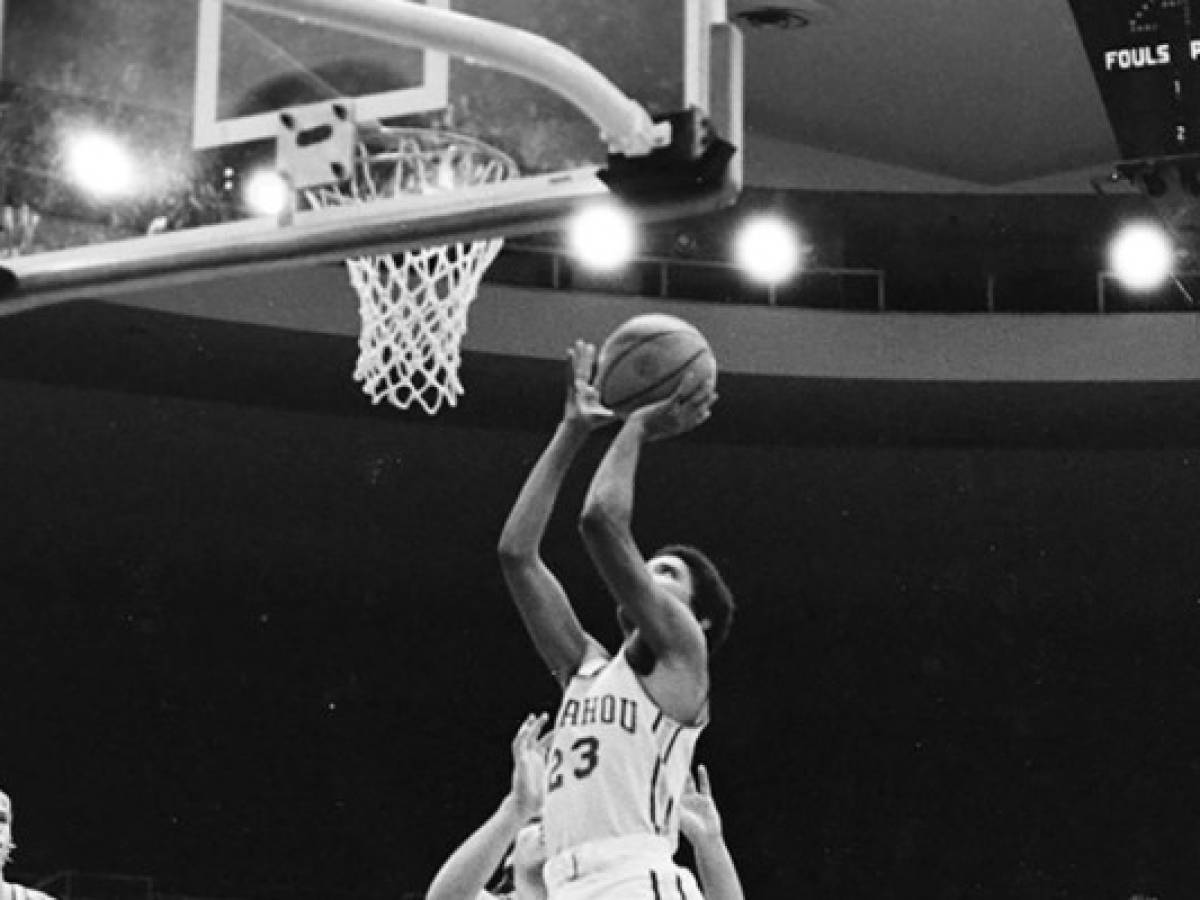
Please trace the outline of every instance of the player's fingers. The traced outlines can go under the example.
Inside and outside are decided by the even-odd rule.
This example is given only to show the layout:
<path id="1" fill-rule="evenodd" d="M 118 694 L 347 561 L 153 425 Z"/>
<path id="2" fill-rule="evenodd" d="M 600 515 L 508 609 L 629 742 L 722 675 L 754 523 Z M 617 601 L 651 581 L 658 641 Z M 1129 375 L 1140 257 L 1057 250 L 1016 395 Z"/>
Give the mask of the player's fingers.
<path id="1" fill-rule="evenodd" d="M 577 381 L 590 383 L 594 364 L 594 346 L 583 340 L 576 340 L 573 350 L 574 376 Z"/>
<path id="2" fill-rule="evenodd" d="M 702 403 L 715 392 L 715 379 L 710 376 L 705 378 L 693 370 L 689 370 L 681 380 L 679 390 L 677 394 L 684 402 L 693 403 Z"/>
<path id="3" fill-rule="evenodd" d="M 715 395 L 709 391 L 700 389 L 682 403 L 680 407 L 681 413 L 686 417 L 690 419 L 702 420 L 707 417 L 715 401 Z"/>
<path id="4" fill-rule="evenodd" d="M 523 723 L 518 733 L 518 741 L 523 749 L 528 747 L 536 738 L 538 723 L 538 718 L 533 714 L 529 714 Z"/>
<path id="5" fill-rule="evenodd" d="M 591 383 L 595 371 L 596 349 L 593 344 L 580 340 L 577 344 L 578 365 L 577 374 L 580 379 Z"/>
<path id="6" fill-rule="evenodd" d="M 536 745 L 547 720 L 547 715 L 544 711 L 533 716 L 531 720 L 529 734 L 529 741 L 531 745 Z"/>
<path id="7" fill-rule="evenodd" d="M 711 785 L 707 769 L 703 764 L 697 766 L 696 780 L 698 784 L 700 792 L 707 796 L 711 796 Z"/>
<path id="8" fill-rule="evenodd" d="M 693 389 L 690 394 L 683 398 L 684 405 L 700 408 L 710 406 L 715 402 L 716 396 L 715 391 L 712 385 L 708 383 L 703 383 Z"/>

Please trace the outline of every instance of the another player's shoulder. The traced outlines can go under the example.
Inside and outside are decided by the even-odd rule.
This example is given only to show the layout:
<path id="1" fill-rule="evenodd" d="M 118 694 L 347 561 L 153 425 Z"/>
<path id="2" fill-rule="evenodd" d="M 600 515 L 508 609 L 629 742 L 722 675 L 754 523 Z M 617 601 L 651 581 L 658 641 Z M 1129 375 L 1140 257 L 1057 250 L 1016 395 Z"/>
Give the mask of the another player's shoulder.
<path id="1" fill-rule="evenodd" d="M 56 898 L 42 891 L 17 884 L 8 883 L 3 886 L 8 889 L 3 896 L 0 896 L 0 900 L 56 900 Z"/>

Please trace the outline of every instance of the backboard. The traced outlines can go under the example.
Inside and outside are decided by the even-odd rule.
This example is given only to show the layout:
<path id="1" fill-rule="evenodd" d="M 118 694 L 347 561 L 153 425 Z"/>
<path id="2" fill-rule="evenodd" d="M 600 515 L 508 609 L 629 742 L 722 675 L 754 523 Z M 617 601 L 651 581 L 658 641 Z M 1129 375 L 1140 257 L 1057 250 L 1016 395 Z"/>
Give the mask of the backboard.
<path id="1" fill-rule="evenodd" d="M 77 296 L 225 270 L 340 258 L 353 251 L 421 245 L 440 237 L 491 235 L 548 229 L 569 209 L 611 188 L 599 178 L 614 151 L 610 109 L 624 116 L 624 98 L 650 118 L 691 109 L 719 118 L 723 140 L 740 142 L 740 59 L 719 0 L 322 0 L 1 0 L 3 39 L 0 49 L 0 190 L 4 206 L 0 250 L 7 258 L 0 310 L 20 308 L 20 298 Z M 276 166 L 276 139 L 284 110 L 321 110 L 336 101 L 349 110 L 356 127 L 422 126 L 456 131 L 497 147 L 517 162 L 521 182 L 483 196 L 369 213 L 300 214 L 286 221 L 249 204 L 246 191 L 256 172 Z M 520 38 L 494 60 L 485 23 Z M 483 24 L 458 28 L 465 37 L 441 38 L 444 20 L 477 16 Z M 576 79 L 599 98 L 600 113 L 579 102 Z M 431 11 L 430 23 L 394 17 Z M 556 69 L 559 55 L 579 62 L 578 68 Z"/>

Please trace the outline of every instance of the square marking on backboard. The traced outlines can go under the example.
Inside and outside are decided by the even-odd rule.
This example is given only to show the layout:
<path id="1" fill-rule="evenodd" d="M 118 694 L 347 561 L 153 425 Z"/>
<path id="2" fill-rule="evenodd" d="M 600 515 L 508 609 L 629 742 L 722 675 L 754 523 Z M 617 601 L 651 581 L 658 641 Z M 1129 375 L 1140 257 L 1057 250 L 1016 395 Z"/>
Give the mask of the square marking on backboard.
<path id="1" fill-rule="evenodd" d="M 262 11 L 234 0 L 199 0 L 197 27 L 197 60 L 193 125 L 193 146 L 200 149 L 274 138 L 277 128 L 277 106 L 308 109 L 343 93 L 353 93 L 359 122 L 437 111 L 448 105 L 448 59 L 445 53 L 418 48 L 406 48 L 381 40 L 377 42 L 296 20 L 280 13 Z M 299 96 L 315 91 L 310 102 L 273 102 L 265 97 L 241 96 L 246 108 L 238 108 L 239 88 L 268 80 L 273 72 L 281 90 L 286 89 L 288 76 Z M 331 87 L 322 93 L 322 64 L 332 73 L 340 64 L 339 76 L 381 82 L 379 90 L 347 91 Z M 447 8 L 449 0 L 425 0 L 430 7 Z M 345 70 L 348 65 L 358 65 L 358 71 Z"/>

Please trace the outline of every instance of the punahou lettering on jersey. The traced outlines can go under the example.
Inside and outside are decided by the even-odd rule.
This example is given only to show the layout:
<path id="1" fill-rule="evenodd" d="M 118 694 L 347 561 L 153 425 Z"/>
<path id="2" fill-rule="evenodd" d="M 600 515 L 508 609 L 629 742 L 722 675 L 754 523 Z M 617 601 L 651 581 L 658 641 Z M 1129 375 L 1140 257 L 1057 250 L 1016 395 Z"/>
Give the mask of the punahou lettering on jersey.
<path id="1" fill-rule="evenodd" d="M 548 760 L 543 820 L 547 852 L 551 856 L 595 840 L 639 834 L 667 837 L 674 848 L 678 842 L 679 800 L 690 769 L 695 744 L 706 722 L 704 715 L 696 725 L 683 725 L 663 713 L 648 695 L 628 663 L 623 648 L 613 659 L 595 658 L 586 661 L 567 686 L 557 714 Z"/>

